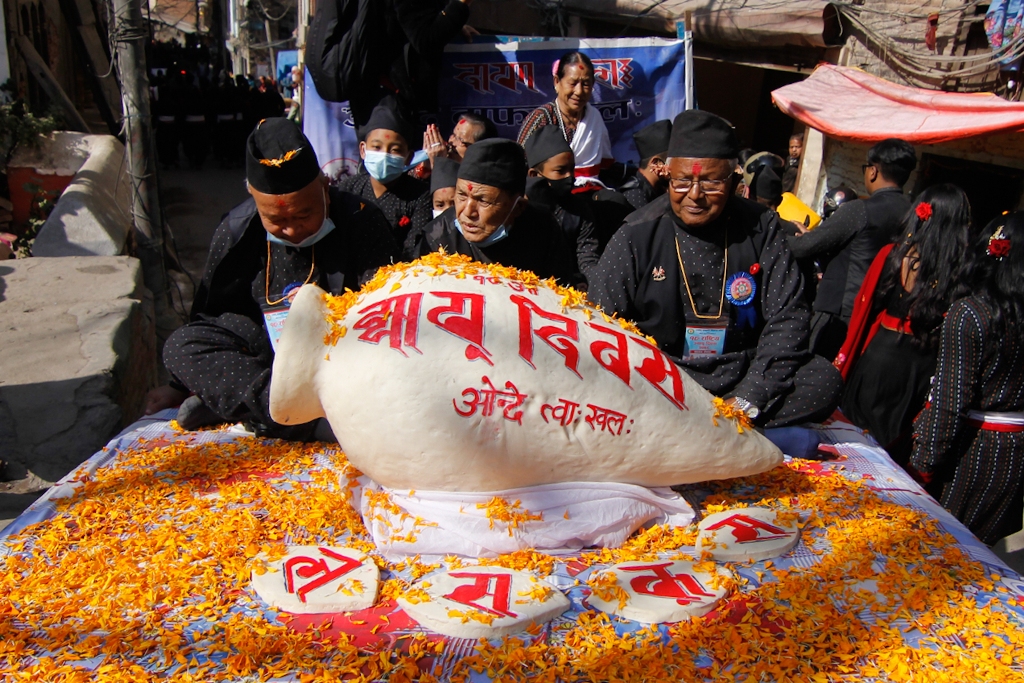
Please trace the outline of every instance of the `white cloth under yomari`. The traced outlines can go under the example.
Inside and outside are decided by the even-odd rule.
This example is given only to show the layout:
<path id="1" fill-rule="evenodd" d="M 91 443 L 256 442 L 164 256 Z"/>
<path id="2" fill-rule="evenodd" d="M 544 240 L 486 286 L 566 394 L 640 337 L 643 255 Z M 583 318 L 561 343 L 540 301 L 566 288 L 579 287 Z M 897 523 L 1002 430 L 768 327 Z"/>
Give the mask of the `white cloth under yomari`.
<path id="1" fill-rule="evenodd" d="M 574 154 L 576 175 L 597 176 L 603 160 L 613 158 L 609 134 L 600 112 L 595 107 L 588 103 L 585 109 L 584 116 L 577 125 L 570 146 Z"/>
<path id="2" fill-rule="evenodd" d="M 485 493 L 386 490 L 392 501 L 403 511 L 397 514 L 377 506 L 369 511 L 369 496 L 362 495 L 359 507 L 377 548 L 389 561 L 396 562 L 413 555 L 430 556 L 457 555 L 469 557 L 490 557 L 526 549 L 553 551 L 562 549 L 573 550 L 589 547 L 619 547 L 635 531 L 644 525 L 668 523 L 678 527 L 690 524 L 695 516 L 693 509 L 680 495 L 668 488 L 651 489 L 630 484 L 569 482 Z M 486 507 L 497 496 L 512 504 L 519 500 L 519 511 L 533 515 L 542 514 L 542 519 L 522 522 L 510 528 L 509 523 L 488 519 Z M 371 481 L 365 488 L 376 491 L 385 490 Z"/>

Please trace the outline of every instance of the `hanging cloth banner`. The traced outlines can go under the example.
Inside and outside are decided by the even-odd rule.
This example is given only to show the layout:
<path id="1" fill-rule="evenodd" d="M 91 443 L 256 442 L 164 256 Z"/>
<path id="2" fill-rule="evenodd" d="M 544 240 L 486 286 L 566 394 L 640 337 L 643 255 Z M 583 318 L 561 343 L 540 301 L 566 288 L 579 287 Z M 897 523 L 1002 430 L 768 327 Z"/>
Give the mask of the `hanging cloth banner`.
<path id="1" fill-rule="evenodd" d="M 597 83 L 590 102 L 600 113 L 609 133 L 615 160 L 639 160 L 632 139 L 633 132 L 659 119 L 672 119 L 685 108 L 686 88 L 684 41 L 655 38 L 599 39 L 559 39 L 499 38 L 476 37 L 473 43 L 448 45 L 443 56 L 439 89 L 440 110 L 436 121 L 445 137 L 449 134 L 462 113 L 474 112 L 492 119 L 502 137 L 516 139 L 523 121 L 536 107 L 554 100 L 553 69 L 562 53 L 579 49 L 593 60 Z M 347 102 L 326 102 L 318 96 L 307 69 L 303 119 L 304 132 L 311 141 L 326 174 L 333 178 L 354 174 L 359 165 L 358 140 Z M 420 139 L 412 143 L 418 149 Z"/>

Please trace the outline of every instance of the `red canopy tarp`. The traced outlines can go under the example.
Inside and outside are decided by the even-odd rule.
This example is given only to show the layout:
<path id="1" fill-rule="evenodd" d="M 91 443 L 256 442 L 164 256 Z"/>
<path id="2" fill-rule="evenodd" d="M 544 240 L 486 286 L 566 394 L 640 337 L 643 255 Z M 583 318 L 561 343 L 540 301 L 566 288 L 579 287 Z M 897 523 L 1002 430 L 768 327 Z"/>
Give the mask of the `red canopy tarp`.
<path id="1" fill-rule="evenodd" d="M 1024 131 L 1024 103 L 1009 102 L 989 93 L 952 93 L 928 90 L 895 84 L 855 68 L 821 64 L 806 80 L 774 90 L 772 96 L 775 103 L 783 112 L 831 137 L 846 141 L 868 143 L 894 137 L 920 144 L 936 144 L 979 135 Z"/>

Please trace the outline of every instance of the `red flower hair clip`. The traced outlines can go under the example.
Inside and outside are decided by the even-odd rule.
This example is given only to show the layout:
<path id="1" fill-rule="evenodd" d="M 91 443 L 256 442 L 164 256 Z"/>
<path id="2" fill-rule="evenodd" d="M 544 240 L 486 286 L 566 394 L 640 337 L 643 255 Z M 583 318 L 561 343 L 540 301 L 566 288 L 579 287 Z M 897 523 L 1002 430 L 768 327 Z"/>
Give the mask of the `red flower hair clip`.
<path id="1" fill-rule="evenodd" d="M 1001 260 L 1001 259 L 1009 254 L 1011 245 L 1010 240 L 1004 236 L 1002 225 L 992 235 L 989 239 L 987 249 L 988 255 Z"/>
<path id="2" fill-rule="evenodd" d="M 921 202 L 916 206 L 915 211 L 916 215 L 922 222 L 930 219 L 933 213 L 932 206 L 927 202 Z"/>

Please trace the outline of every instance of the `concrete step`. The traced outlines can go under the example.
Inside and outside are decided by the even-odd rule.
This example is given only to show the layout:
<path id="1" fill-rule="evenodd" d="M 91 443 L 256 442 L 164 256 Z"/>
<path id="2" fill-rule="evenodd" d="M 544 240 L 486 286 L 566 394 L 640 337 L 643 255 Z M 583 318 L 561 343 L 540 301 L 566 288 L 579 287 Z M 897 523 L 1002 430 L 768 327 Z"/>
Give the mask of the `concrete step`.
<path id="1" fill-rule="evenodd" d="M 24 479 L 31 473 L 45 482 L 54 482 L 101 448 L 121 428 L 140 416 L 147 391 L 157 383 L 157 350 L 152 299 L 143 284 L 138 260 L 125 256 L 59 257 L 53 258 L 36 257 L 0 263 L 0 371 L 0 459 L 7 462 L 6 480 Z"/>

